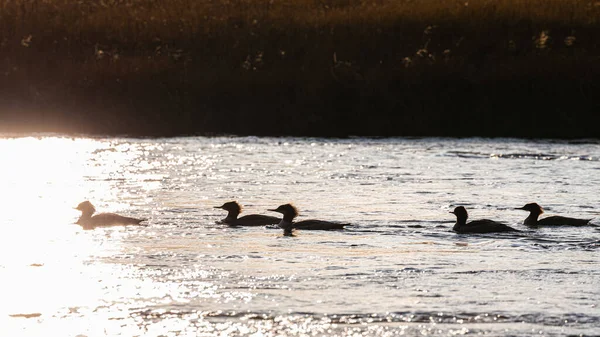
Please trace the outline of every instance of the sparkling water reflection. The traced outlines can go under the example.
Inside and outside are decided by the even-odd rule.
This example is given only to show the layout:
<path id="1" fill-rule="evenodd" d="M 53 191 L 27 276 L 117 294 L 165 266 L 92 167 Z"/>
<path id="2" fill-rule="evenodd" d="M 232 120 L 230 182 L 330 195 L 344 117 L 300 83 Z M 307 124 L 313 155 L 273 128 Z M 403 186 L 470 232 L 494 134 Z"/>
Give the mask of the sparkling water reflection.
<path id="1" fill-rule="evenodd" d="M 346 140 L 238 138 L 107 139 L 45 137 L 0 137 L 0 205 L 0 276 L 1 280 L 0 335 L 132 336 L 331 335 L 363 335 L 367 336 L 493 334 L 600 335 L 600 270 L 600 230 L 596 227 L 529 230 L 518 224 L 527 214 L 512 209 L 535 200 L 552 213 L 593 218 L 598 225 L 600 144 L 594 141 L 576 142 L 469 139 L 350 139 Z M 225 215 L 213 206 L 237 199 L 248 213 L 268 214 L 266 210 L 291 201 L 300 209 L 300 219 L 317 218 L 353 223 L 349 230 L 329 232 L 298 232 L 295 237 L 283 237 L 280 230 L 268 228 L 229 228 L 214 223 Z M 85 231 L 73 224 L 79 214 L 72 208 L 85 199 L 93 202 L 99 210 L 149 219 L 147 227 L 118 227 Z M 471 217 L 501 219 L 524 232 L 469 236 L 449 232 L 454 218 L 447 212 L 457 205 L 468 207 Z"/>

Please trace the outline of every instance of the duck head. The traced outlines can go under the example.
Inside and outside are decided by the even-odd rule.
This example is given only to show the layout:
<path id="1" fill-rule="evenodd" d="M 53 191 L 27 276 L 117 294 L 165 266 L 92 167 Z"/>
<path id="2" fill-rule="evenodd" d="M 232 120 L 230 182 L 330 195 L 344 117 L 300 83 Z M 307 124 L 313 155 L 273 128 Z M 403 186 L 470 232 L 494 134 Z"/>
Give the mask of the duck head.
<path id="1" fill-rule="evenodd" d="M 242 211 L 242 207 L 235 201 L 230 201 L 232 202 L 227 202 L 225 203 L 221 206 L 216 206 L 213 208 L 217 208 L 225 210 L 229 212 L 228 218 L 230 216 L 232 216 L 237 217 Z"/>
<path id="2" fill-rule="evenodd" d="M 94 206 L 88 201 L 83 201 L 85 202 L 81 202 L 77 207 L 74 208 L 80 211 L 84 214 L 89 214 L 89 215 L 93 214 L 96 210 Z"/>
<path id="3" fill-rule="evenodd" d="M 278 208 L 274 209 L 270 209 L 269 211 L 277 212 L 283 214 L 283 220 L 291 223 L 294 218 L 298 215 L 298 211 L 297 210 L 293 205 L 288 203 L 289 204 L 280 205 Z"/>
<path id="4" fill-rule="evenodd" d="M 543 214 L 544 212 L 542 207 L 536 203 L 529 203 L 520 208 L 517 208 L 515 209 L 528 211 L 531 213 L 538 215 Z"/>
<path id="5" fill-rule="evenodd" d="M 466 223 L 467 217 L 468 219 L 468 214 L 466 210 L 463 206 L 458 206 L 453 211 L 449 212 L 453 214 L 457 217 L 457 223 L 462 223 L 462 224 Z"/>

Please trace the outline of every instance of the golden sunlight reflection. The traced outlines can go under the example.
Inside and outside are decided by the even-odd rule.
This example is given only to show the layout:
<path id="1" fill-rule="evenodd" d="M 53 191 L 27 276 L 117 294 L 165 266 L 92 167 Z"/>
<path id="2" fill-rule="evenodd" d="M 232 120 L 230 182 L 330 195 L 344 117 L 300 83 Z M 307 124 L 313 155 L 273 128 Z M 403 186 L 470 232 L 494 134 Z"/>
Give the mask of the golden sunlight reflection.
<path id="1" fill-rule="evenodd" d="M 0 153 L 3 163 L 0 167 L 0 201 L 3 211 L 1 220 L 10 222 L 10 226 L 4 228 L 5 235 L 9 235 L 16 231 L 39 232 L 56 231 L 55 224 L 69 224 L 77 213 L 72 209 L 78 203 L 93 196 L 106 198 L 111 191 L 100 184 L 93 185 L 85 184 L 86 177 L 98 174 L 98 167 L 92 160 L 92 153 L 107 145 L 100 142 L 86 139 L 48 138 L 30 138 L 0 139 Z"/>
<path id="2" fill-rule="evenodd" d="M 73 209 L 80 201 L 89 200 L 95 204 L 99 211 L 112 211 L 127 207 L 127 203 L 122 202 L 129 196 L 118 188 L 118 184 L 125 184 L 131 180 L 143 180 L 143 189 L 157 189 L 157 177 L 147 174 L 131 172 L 133 164 L 147 165 L 139 159 L 140 153 L 135 144 L 114 144 L 108 141 L 89 139 L 76 139 L 52 137 L 0 139 L 0 156 L 2 160 L 0 167 L 0 204 L 2 208 L 0 223 L 8 222 L 11 226 L 4 226 L 4 234 L 9 235 L 15 232 L 23 231 L 41 233 L 64 230 L 65 224 L 73 223 L 79 214 Z"/>
<path id="3" fill-rule="evenodd" d="M 139 159 L 140 152 L 132 145 L 116 145 L 110 141 L 53 137 L 28 137 L 24 138 L 0 138 L 0 227 L 0 277 L 3 281 L 0 290 L 2 301 L 0 308 L 0 335 L 4 335 L 8 320 L 23 320 L 41 320 L 64 310 L 76 310 L 80 307 L 95 308 L 103 304 L 109 288 L 121 286 L 122 281 L 118 277 L 117 265 L 89 263 L 90 260 L 114 255 L 122 250 L 120 243 L 125 232 L 120 228 L 92 231 L 84 231 L 74 223 L 80 214 L 74 208 L 80 201 L 91 200 L 100 211 L 117 211 L 128 206 L 119 190 L 119 183 L 133 178 L 130 169 Z M 142 174 L 142 180 L 149 179 Z"/>

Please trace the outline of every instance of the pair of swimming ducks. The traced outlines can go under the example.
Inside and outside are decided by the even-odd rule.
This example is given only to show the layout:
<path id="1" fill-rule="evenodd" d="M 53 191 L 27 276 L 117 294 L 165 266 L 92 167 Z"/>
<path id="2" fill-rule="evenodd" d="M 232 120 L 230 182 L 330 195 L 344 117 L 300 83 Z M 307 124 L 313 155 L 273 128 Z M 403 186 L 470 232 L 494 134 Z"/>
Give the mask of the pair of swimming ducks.
<path id="1" fill-rule="evenodd" d="M 513 228 L 503 223 L 486 219 L 472 221 L 467 223 L 468 215 L 467 211 L 462 205 L 454 209 L 451 213 L 455 214 L 457 221 L 452 230 L 458 233 L 483 233 L 506 232 L 518 232 L 519 230 Z M 534 228 L 548 226 L 581 226 L 588 225 L 592 219 L 581 219 L 559 216 L 554 216 L 546 217 L 542 219 L 538 219 L 540 215 L 544 213 L 543 208 L 536 203 L 529 203 L 522 207 L 515 209 L 529 211 L 530 213 L 523 223 L 526 226 Z"/>
<path id="2" fill-rule="evenodd" d="M 238 217 L 242 210 L 240 206 L 235 200 L 214 208 L 226 210 L 229 215 L 219 222 L 231 226 L 263 226 L 276 224 L 283 229 L 285 235 L 291 235 L 293 230 L 297 229 L 304 230 L 335 230 L 344 229 L 348 224 L 319 220 L 305 220 L 297 222 L 292 221 L 299 215 L 297 209 L 291 204 L 282 205 L 275 209 L 269 209 L 283 215 L 282 219 L 271 216 L 254 214 Z M 126 217 L 112 213 L 102 213 L 95 215 L 95 207 L 88 201 L 84 201 L 75 208 L 83 213 L 77 222 L 85 229 L 119 225 L 139 225 L 144 219 Z M 516 232 L 517 230 L 503 223 L 485 219 L 472 221 L 467 223 L 468 214 L 464 206 L 458 206 L 451 212 L 458 218 L 452 229 L 458 233 L 483 233 L 506 232 Z M 581 226 L 588 225 L 591 219 L 580 219 L 558 216 L 554 216 L 538 219 L 543 212 L 543 208 L 536 203 L 530 203 L 518 209 L 531 212 L 523 224 L 530 227 L 553 226 Z"/>

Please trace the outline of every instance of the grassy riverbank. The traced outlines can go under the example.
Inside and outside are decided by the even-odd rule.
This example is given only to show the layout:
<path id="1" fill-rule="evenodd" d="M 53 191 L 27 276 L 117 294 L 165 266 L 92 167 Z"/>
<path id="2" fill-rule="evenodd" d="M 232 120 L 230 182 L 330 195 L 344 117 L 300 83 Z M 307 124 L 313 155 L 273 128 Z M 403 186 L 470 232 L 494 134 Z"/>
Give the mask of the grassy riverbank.
<path id="1" fill-rule="evenodd" d="M 0 11 L 0 131 L 49 131 L 149 135 L 202 134 L 224 133 L 269 135 L 492 136 L 550 137 L 595 137 L 600 120 L 600 1 L 524 0 L 481 0 L 461 1 L 431 0 L 385 0 L 365 1 L 343 0 L 245 0 L 223 1 L 89 0 L 83 1 L 1 0 Z"/>

